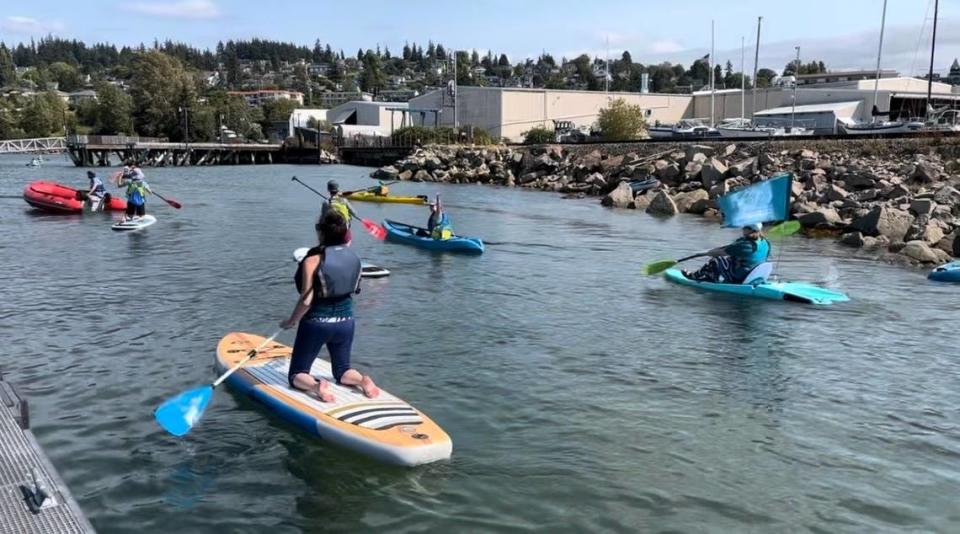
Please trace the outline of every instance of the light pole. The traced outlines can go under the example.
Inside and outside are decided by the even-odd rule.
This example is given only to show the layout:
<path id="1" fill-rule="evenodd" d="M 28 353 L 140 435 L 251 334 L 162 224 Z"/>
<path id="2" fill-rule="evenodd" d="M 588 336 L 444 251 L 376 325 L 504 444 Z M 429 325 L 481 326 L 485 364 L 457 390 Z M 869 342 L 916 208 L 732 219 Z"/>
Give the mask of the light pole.
<path id="1" fill-rule="evenodd" d="M 796 65 L 794 71 L 794 78 L 795 78 L 793 90 L 793 98 L 791 118 L 791 124 L 790 128 L 792 133 L 794 127 L 795 121 L 795 115 L 796 101 L 797 89 L 799 82 L 800 58 L 800 46 L 796 46 Z"/>

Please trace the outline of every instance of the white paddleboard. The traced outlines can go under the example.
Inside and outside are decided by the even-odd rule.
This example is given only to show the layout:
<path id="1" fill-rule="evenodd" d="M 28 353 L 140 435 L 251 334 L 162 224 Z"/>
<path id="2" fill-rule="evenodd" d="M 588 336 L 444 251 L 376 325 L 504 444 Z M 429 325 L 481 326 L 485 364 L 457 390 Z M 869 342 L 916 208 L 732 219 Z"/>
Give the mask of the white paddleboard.
<path id="1" fill-rule="evenodd" d="M 361 267 L 361 276 L 364 278 L 380 278 L 390 276 L 390 271 L 386 269 L 367 262 L 362 262 Z M 293 253 L 293 259 L 298 263 L 302 261 L 306 256 L 310 249 L 307 247 L 303 247 L 296 249 Z"/>
<path id="2" fill-rule="evenodd" d="M 141 218 L 118 222 L 111 226 L 112 229 L 116 231 L 134 231 L 142 229 L 152 225 L 158 221 L 154 216 L 148 214 Z"/>

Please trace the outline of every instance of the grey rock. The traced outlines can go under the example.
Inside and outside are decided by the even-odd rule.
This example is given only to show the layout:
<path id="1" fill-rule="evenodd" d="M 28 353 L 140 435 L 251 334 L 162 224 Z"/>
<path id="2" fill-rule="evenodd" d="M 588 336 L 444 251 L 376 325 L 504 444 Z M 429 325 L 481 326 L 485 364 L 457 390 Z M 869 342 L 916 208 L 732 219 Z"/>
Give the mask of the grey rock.
<path id="1" fill-rule="evenodd" d="M 683 213 L 690 212 L 693 205 L 699 201 L 709 201 L 709 194 L 704 189 L 698 189 L 691 191 L 678 194 L 673 198 L 675 204 L 678 212 Z M 699 213 L 703 213 L 705 209 Z"/>
<path id="2" fill-rule="evenodd" d="M 722 180 L 726 174 L 728 170 L 727 166 L 722 162 L 715 158 L 711 158 L 702 168 L 700 172 L 700 177 L 703 188 L 709 190 L 715 184 Z"/>
<path id="3" fill-rule="evenodd" d="M 849 232 L 842 235 L 839 241 L 842 244 L 855 247 L 863 247 L 865 243 L 863 234 L 857 230 L 853 232 Z"/>
<path id="4" fill-rule="evenodd" d="M 674 184 L 677 178 L 680 174 L 680 170 L 677 164 L 663 160 L 657 160 L 655 163 L 656 172 L 655 173 L 658 179 L 667 184 Z"/>
<path id="5" fill-rule="evenodd" d="M 654 197 L 646 209 L 647 214 L 669 216 L 677 214 L 678 212 L 677 206 L 667 193 L 661 189 Z"/>
<path id="6" fill-rule="evenodd" d="M 850 226 L 852 230 L 860 231 L 866 236 L 876 236 L 883 235 L 893 240 L 901 240 L 912 224 L 914 219 L 909 213 L 896 209 L 880 206 L 876 206 L 867 214 L 854 220 Z"/>
<path id="7" fill-rule="evenodd" d="M 640 210 L 646 210 L 650 204 L 653 198 L 653 194 L 642 194 L 634 197 L 634 205 L 635 209 Z"/>
<path id="8" fill-rule="evenodd" d="M 929 215 L 935 207 L 935 203 L 930 199 L 918 199 L 913 200 L 910 205 L 910 211 L 917 216 Z"/>
<path id="9" fill-rule="evenodd" d="M 734 177 L 744 177 L 748 178 L 754 176 L 757 171 L 757 158 L 753 157 L 740 161 L 730 166 L 728 171 L 728 175 Z"/>
<path id="10" fill-rule="evenodd" d="M 900 253 L 922 263 L 937 263 L 939 258 L 939 257 L 925 242 L 917 240 L 906 242 Z"/>
<path id="11" fill-rule="evenodd" d="M 842 200 L 846 199 L 850 195 L 847 191 L 840 187 L 832 184 L 825 187 L 824 196 L 827 202 Z"/>
<path id="12" fill-rule="evenodd" d="M 373 172 L 370 176 L 372 178 L 384 181 L 393 181 L 397 179 L 399 172 L 397 168 L 391 165 L 389 166 L 381 167 Z"/>
<path id="13" fill-rule="evenodd" d="M 413 172 L 410 170 L 404 170 L 397 175 L 397 180 L 403 181 L 407 181 L 411 180 L 413 176 Z"/>
<path id="14" fill-rule="evenodd" d="M 834 208 L 826 208 L 822 207 L 810 213 L 801 215 L 798 219 L 802 226 L 810 228 L 831 228 L 836 227 L 842 224 L 842 219 Z"/>
<path id="15" fill-rule="evenodd" d="M 716 203 L 712 200 L 708 198 L 704 199 L 702 198 L 695 201 L 687 210 L 688 213 L 697 214 L 701 215 L 705 213 L 711 209 L 716 209 Z"/>
<path id="16" fill-rule="evenodd" d="M 412 179 L 413 181 L 418 182 L 433 181 L 433 176 L 427 171 L 422 169 L 417 171 L 414 175 Z"/>
<path id="17" fill-rule="evenodd" d="M 614 190 L 609 193 L 601 200 L 601 204 L 608 207 L 627 208 L 632 208 L 634 205 L 633 191 L 629 184 L 625 182 L 621 182 Z"/>
<path id="18" fill-rule="evenodd" d="M 921 161 L 916 164 L 913 172 L 910 176 L 912 180 L 922 183 L 931 183 L 937 181 L 940 176 L 940 172 L 934 166 L 927 162 Z"/>

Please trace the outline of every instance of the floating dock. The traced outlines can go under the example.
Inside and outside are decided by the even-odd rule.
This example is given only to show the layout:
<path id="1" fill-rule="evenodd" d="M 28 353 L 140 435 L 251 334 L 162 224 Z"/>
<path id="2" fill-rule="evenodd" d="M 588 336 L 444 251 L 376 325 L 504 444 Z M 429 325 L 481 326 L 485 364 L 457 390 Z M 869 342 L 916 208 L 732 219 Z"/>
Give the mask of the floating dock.
<path id="1" fill-rule="evenodd" d="M 0 376 L 0 533 L 32 534 L 93 533 L 93 529 L 29 429 L 29 411 L 27 402 L 20 396 L 15 387 Z"/>

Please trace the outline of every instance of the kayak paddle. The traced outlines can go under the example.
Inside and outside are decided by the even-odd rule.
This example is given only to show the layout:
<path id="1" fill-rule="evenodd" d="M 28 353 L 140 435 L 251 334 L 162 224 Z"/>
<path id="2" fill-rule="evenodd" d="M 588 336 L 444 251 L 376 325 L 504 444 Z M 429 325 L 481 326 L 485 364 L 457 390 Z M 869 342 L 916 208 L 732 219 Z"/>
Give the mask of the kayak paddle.
<path id="1" fill-rule="evenodd" d="M 647 275 L 653 275 L 658 274 L 682 262 L 707 255 L 704 253 L 699 253 L 694 255 L 689 256 L 675 260 L 661 260 L 649 263 L 643 266 L 641 270 L 642 274 Z"/>
<path id="2" fill-rule="evenodd" d="M 155 192 L 152 193 L 159 198 L 167 203 L 167 204 L 176 209 L 181 209 L 182 205 L 178 202 L 174 200 L 170 199 L 168 199 Z"/>
<path id="3" fill-rule="evenodd" d="M 385 240 L 387 234 L 385 229 L 375 222 L 368 219 L 363 219 L 359 217 L 351 211 L 349 216 L 361 222 L 370 235 L 371 235 L 378 240 Z M 292 176 L 292 181 L 296 181 L 322 198 L 328 201 L 330 200 L 327 196 L 300 180 L 296 176 Z"/>
<path id="4" fill-rule="evenodd" d="M 167 400 L 157 408 L 154 414 L 159 425 L 172 435 L 180 437 L 186 434 L 200 419 L 212 396 L 214 388 L 218 386 L 228 377 L 256 356 L 260 350 L 275 339 L 283 330 L 279 330 L 247 353 L 246 357 L 218 378 L 211 384 L 189 390 Z"/>
<path id="5" fill-rule="evenodd" d="M 704 252 L 676 260 L 660 260 L 649 263 L 643 266 L 641 270 L 642 274 L 647 275 L 653 275 L 658 274 L 682 262 L 692 259 L 705 256 Z M 793 220 L 783 222 L 774 226 L 767 232 L 767 236 L 777 238 L 784 237 L 795 233 L 801 229 L 799 221 Z"/>
<path id="6" fill-rule="evenodd" d="M 774 226 L 766 233 L 767 237 L 774 237 L 776 238 L 789 236 L 797 232 L 801 229 L 800 221 L 794 220 L 783 222 Z"/>

